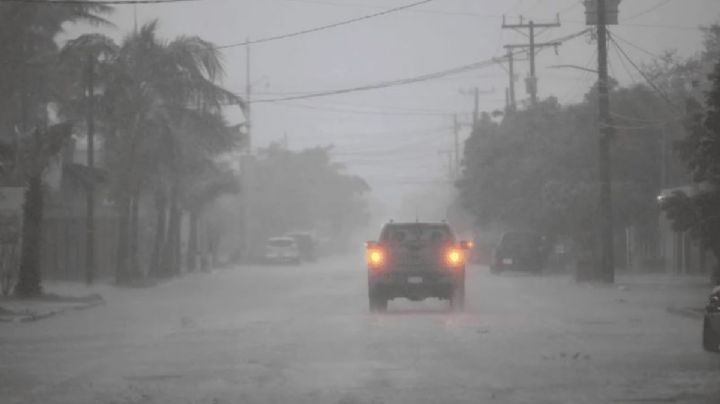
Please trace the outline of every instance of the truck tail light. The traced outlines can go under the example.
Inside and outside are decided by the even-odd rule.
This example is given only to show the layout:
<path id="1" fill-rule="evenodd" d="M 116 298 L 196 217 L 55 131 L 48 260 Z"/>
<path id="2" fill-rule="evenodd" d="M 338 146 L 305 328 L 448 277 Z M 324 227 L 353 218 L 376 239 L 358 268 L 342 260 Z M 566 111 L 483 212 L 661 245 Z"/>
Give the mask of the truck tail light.
<path id="1" fill-rule="evenodd" d="M 462 267 L 465 263 L 465 259 L 463 250 L 456 248 L 449 248 L 445 253 L 445 263 L 448 267 L 455 268 Z"/>
<path id="2" fill-rule="evenodd" d="M 373 247 L 367 249 L 366 254 L 366 261 L 369 268 L 374 269 L 381 269 L 386 263 L 387 257 L 386 253 L 384 249 L 379 247 Z"/>

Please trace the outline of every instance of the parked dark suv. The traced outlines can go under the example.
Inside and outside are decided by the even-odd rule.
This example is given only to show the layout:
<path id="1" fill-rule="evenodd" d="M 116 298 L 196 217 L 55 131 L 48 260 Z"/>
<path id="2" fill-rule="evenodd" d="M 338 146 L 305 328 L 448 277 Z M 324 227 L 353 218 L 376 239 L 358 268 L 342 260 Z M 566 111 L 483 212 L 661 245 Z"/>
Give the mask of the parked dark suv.
<path id="1" fill-rule="evenodd" d="M 464 308 L 465 290 L 465 252 L 468 246 L 467 242 L 457 242 L 454 233 L 446 223 L 390 223 L 384 225 L 378 241 L 368 242 L 366 248 L 366 258 L 368 270 L 368 281 L 369 303 L 371 311 L 385 311 L 389 300 L 396 298 L 407 298 L 414 301 L 418 301 L 431 297 L 449 300 L 453 309 L 460 309 Z"/>
<path id="2" fill-rule="evenodd" d="M 314 262 L 316 259 L 316 254 L 315 241 L 312 235 L 308 233 L 300 232 L 293 232 L 288 234 L 285 236 L 293 238 L 296 242 L 298 246 L 301 256 L 302 260 L 308 262 Z"/>
<path id="3" fill-rule="evenodd" d="M 720 353 L 720 285 L 711 293 L 708 304 L 707 303 L 703 325 L 703 333 L 702 340 L 704 349 L 709 352 Z"/>
<path id="4" fill-rule="evenodd" d="M 519 231 L 517 232 L 506 232 L 502 237 L 494 252 L 491 265 L 491 272 L 498 273 L 509 269 L 522 270 L 537 273 L 543 269 L 548 251 L 544 237 L 539 233 L 527 231 Z"/>

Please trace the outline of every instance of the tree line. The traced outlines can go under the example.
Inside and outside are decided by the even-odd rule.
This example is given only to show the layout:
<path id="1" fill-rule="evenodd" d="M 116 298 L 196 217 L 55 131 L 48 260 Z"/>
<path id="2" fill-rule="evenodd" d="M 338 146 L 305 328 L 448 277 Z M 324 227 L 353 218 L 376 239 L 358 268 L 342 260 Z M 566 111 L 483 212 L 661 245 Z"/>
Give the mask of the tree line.
<path id="1" fill-rule="evenodd" d="M 237 192 L 237 182 L 228 166 L 218 163 L 217 156 L 240 147 L 242 132 L 226 123 L 222 110 L 225 105 L 244 105 L 242 100 L 219 84 L 224 74 L 221 55 L 213 44 L 195 36 L 182 36 L 169 40 L 158 37 L 158 21 L 151 22 L 128 34 L 119 42 L 98 33 L 82 35 L 59 46 L 56 38 L 67 24 L 80 22 L 104 26 L 111 25 L 106 17 L 113 9 L 98 3 L 57 4 L 12 2 L 0 4 L 0 48 L 5 56 L 0 68 L 0 123 L 4 142 L 2 175 L 5 184 L 26 187 L 19 278 L 14 291 L 20 296 L 32 296 L 41 293 L 39 269 L 45 192 L 42 180 L 50 162 L 71 136 L 89 132 L 91 124 L 99 135 L 105 158 L 104 171 L 90 169 L 85 178 L 93 188 L 103 182 L 101 198 L 111 201 L 118 213 L 118 238 L 115 277 L 118 282 L 131 282 L 139 278 L 138 246 L 139 210 L 143 197 L 155 200 L 156 220 L 150 267 L 153 276 L 171 276 L 179 271 L 181 259 L 180 235 L 183 212 L 190 212 L 190 228 L 194 228 L 198 211 L 221 192 Z M 94 114 L 91 121 L 87 114 L 91 107 Z"/>
<path id="2" fill-rule="evenodd" d="M 569 238 L 582 250 L 592 250 L 595 244 L 597 196 L 597 89 L 594 85 L 577 104 L 562 105 L 553 97 L 547 98 L 534 107 L 504 113 L 498 120 L 487 113 L 477 122 L 465 146 L 463 172 L 457 183 L 460 203 L 475 216 L 479 227 L 495 224 L 505 227 L 537 230 L 553 238 Z M 692 157 L 701 142 L 696 139 L 697 125 L 688 125 L 688 118 L 699 112 L 710 125 L 714 98 L 700 99 L 692 113 L 685 106 L 694 102 L 700 83 L 708 81 L 703 67 L 718 62 L 720 51 L 720 26 L 704 28 L 704 50 L 698 55 L 688 58 L 680 58 L 672 52 L 667 52 L 641 68 L 646 80 L 627 86 L 620 86 L 616 80 L 610 85 L 611 113 L 614 129 L 611 158 L 615 225 L 617 232 L 632 225 L 649 236 L 656 231 L 658 216 L 662 211 L 656 200 L 662 189 L 687 185 L 694 179 L 687 173 L 698 165 L 697 157 Z M 710 219 L 697 217 L 695 226 L 706 225 Z M 720 161 L 717 153 L 707 157 L 707 163 Z"/>
<path id="3" fill-rule="evenodd" d="M 362 179 L 345 173 L 343 167 L 331 161 L 330 149 L 322 147 L 295 152 L 274 144 L 259 151 L 254 163 L 252 189 L 242 189 L 237 167 L 238 153 L 248 144 L 244 125 L 229 125 L 222 112 L 233 105 L 245 111 L 245 101 L 221 85 L 225 74 L 222 55 L 215 45 L 197 36 L 179 36 L 168 40 L 158 35 L 159 21 L 147 23 L 117 41 L 98 33 L 84 34 L 59 44 L 58 36 L 71 24 L 112 27 L 108 17 L 113 10 L 110 6 L 95 2 L 65 4 L 0 2 L 0 128 L 0 179 L 3 185 L 25 188 L 19 274 L 14 290 L 17 295 L 29 297 L 41 294 L 41 264 L 44 214 L 49 194 L 44 180 L 53 162 L 72 138 L 90 140 L 95 132 L 104 158 L 100 168 L 80 164 L 74 171 L 87 192 L 93 192 L 117 213 L 117 238 L 114 277 L 119 284 L 132 284 L 146 277 L 160 278 L 178 275 L 184 267 L 195 271 L 201 217 L 213 226 L 207 242 L 215 257 L 223 236 L 228 239 L 230 252 L 243 242 L 253 242 L 254 249 L 266 237 L 294 229 L 309 229 L 321 222 L 335 234 L 358 225 L 367 215 L 363 194 L 370 189 Z M 240 227 L 248 225 L 239 214 L 242 203 L 254 203 L 251 239 L 237 241 Z M 150 223 L 153 228 L 149 248 L 141 244 Z"/>

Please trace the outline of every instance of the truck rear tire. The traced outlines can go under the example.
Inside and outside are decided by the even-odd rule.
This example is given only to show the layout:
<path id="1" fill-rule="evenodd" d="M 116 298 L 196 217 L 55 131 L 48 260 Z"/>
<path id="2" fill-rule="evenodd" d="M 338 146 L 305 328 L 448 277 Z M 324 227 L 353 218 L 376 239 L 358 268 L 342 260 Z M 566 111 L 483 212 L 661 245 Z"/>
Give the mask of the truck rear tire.
<path id="1" fill-rule="evenodd" d="M 706 316 L 703 323 L 703 332 L 702 341 L 704 350 L 708 352 L 720 353 L 720 335 L 713 330 L 709 320 Z"/>
<path id="2" fill-rule="evenodd" d="M 373 296 L 371 295 L 369 299 L 369 304 L 370 312 L 376 313 L 379 312 L 386 312 L 388 303 L 387 299 L 377 296 Z"/>
<path id="3" fill-rule="evenodd" d="M 453 289 L 451 298 L 450 299 L 450 306 L 453 311 L 463 311 L 465 306 L 465 287 L 464 283 L 457 286 Z"/>

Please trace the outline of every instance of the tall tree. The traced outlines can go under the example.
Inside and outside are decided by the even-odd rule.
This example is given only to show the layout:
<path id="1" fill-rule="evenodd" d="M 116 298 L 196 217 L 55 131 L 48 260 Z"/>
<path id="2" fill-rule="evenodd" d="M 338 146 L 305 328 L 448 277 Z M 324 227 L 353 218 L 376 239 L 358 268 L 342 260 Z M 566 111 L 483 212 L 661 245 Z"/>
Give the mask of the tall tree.
<path id="1" fill-rule="evenodd" d="M 15 156 L 19 156 L 23 147 L 28 154 L 26 162 L 18 158 L 5 164 L 5 180 L 18 185 L 27 185 L 26 199 L 23 209 L 24 225 L 19 280 L 14 292 L 22 296 L 35 296 L 42 292 L 40 280 L 41 234 L 43 202 L 42 174 L 46 166 L 49 152 L 58 152 L 56 139 L 65 139 L 70 131 L 68 125 L 50 126 L 48 115 L 48 106 L 62 101 L 64 79 L 56 70 L 58 51 L 56 36 L 63 32 L 63 26 L 68 23 L 85 22 L 96 24 L 108 24 L 101 16 L 112 10 L 107 5 L 81 2 L 70 4 L 3 2 L 0 6 L 0 50 L 4 56 L 0 68 L 0 136 L 6 144 L 11 144 Z"/>
<path id="2" fill-rule="evenodd" d="M 106 90 L 107 110 L 104 118 L 108 123 L 108 148 L 113 150 L 109 160 L 114 180 L 114 195 L 120 214 L 116 279 L 121 282 L 139 277 L 136 261 L 137 208 L 144 188 L 152 184 L 159 211 L 157 225 L 168 229 L 158 227 L 156 241 L 163 244 L 154 246 L 154 261 L 149 271 L 166 275 L 177 273 L 179 269 L 184 163 L 232 148 L 239 139 L 224 123 L 222 116 L 222 106 L 232 104 L 244 106 L 241 99 L 217 84 L 223 75 L 221 56 L 216 47 L 200 38 L 182 36 L 168 42 L 157 37 L 157 22 L 151 22 L 125 38 L 119 48 Z"/>
<path id="3" fill-rule="evenodd" d="M 690 100 L 687 105 L 687 119 L 688 137 L 680 143 L 679 147 L 691 173 L 697 191 L 689 195 L 679 191 L 661 201 L 662 206 L 676 231 L 688 231 L 693 238 L 699 241 L 702 248 L 710 251 L 720 263 L 720 203 L 720 63 L 717 63 L 711 76 L 712 88 L 708 94 L 705 109 L 697 102 Z M 720 285 L 720 264 L 714 269 L 713 278 Z"/>

